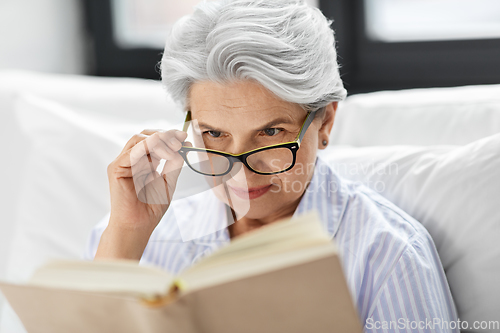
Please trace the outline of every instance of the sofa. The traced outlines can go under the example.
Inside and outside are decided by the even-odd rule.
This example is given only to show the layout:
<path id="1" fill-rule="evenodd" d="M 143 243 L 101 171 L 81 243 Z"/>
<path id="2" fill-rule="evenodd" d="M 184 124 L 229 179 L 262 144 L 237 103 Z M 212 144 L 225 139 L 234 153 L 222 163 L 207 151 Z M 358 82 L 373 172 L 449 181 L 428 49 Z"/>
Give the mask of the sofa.
<path id="1" fill-rule="evenodd" d="M 500 322 L 500 130 L 500 85 L 449 87 L 377 92 L 350 96 L 339 105 L 329 147 L 319 154 L 343 176 L 362 183 L 383 195 L 421 222 L 431 234 L 438 250 L 461 319 L 470 326 L 461 328 L 463 332 L 500 332 L 500 328 L 493 323 L 486 327 L 471 327 L 475 323 Z M 0 73 L 0 136 L 3 147 L 0 168 L 2 179 L 0 207 L 0 281 L 25 282 L 37 267 L 53 258 L 81 258 L 91 228 L 110 211 L 106 167 L 118 155 L 126 141 L 134 134 L 146 128 L 174 128 L 182 124 L 183 114 L 157 81 L 128 78 L 112 78 L 51 74 L 3 69 Z M 16 333 L 25 331 L 15 314 L 0 294 L 0 333 Z"/>

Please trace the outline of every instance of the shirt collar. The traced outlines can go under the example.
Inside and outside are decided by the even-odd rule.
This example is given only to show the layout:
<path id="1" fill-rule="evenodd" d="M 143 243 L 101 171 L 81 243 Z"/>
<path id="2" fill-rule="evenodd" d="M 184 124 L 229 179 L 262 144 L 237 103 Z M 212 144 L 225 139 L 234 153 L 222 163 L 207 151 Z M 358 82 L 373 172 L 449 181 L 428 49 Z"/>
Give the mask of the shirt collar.
<path id="1" fill-rule="evenodd" d="M 338 230 L 347 202 L 348 191 L 346 185 L 334 170 L 324 161 L 318 156 L 316 162 L 313 176 L 301 199 L 292 219 L 312 211 L 316 211 L 326 232 L 333 238 Z"/>
<path id="2" fill-rule="evenodd" d="M 333 238 L 338 230 L 347 202 L 348 193 L 345 183 L 328 164 L 318 157 L 316 161 L 313 175 L 309 184 L 304 193 L 292 218 L 294 218 L 315 210 L 317 213 L 326 232 Z M 219 226 L 228 226 L 228 221 L 232 218 L 225 204 L 216 198 L 212 191 L 207 191 L 203 200 L 202 206 L 198 208 L 194 216 L 190 215 L 191 221 L 205 221 L 206 225 Z M 221 227 L 213 233 L 191 240 L 198 245 L 205 245 L 210 248 L 214 249 L 230 242 L 229 232 L 226 227 Z"/>

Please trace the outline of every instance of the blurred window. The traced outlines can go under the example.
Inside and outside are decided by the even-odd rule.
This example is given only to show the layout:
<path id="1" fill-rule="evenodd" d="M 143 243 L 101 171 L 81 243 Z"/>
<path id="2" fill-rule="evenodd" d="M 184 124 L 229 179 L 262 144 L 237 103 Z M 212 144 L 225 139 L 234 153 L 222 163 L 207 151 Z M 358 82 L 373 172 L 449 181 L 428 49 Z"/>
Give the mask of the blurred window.
<path id="1" fill-rule="evenodd" d="M 112 0 L 113 35 L 117 45 L 122 48 L 146 48 L 163 49 L 166 37 L 174 22 L 183 16 L 191 13 L 200 0 Z M 305 0 L 312 5 L 318 6 L 319 0 Z"/>
<path id="2" fill-rule="evenodd" d="M 500 38 L 500 0 L 364 0 L 365 6 L 366 34 L 372 41 L 391 42 L 461 40 L 483 39 Z"/>

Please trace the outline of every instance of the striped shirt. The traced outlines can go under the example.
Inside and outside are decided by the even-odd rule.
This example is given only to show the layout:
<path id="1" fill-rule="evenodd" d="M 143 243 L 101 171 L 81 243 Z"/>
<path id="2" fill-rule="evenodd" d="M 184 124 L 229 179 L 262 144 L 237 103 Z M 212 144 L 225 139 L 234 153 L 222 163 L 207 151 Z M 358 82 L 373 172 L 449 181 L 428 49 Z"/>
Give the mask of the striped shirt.
<path id="1" fill-rule="evenodd" d="M 318 212 L 325 230 L 337 244 L 346 280 L 366 332 L 458 332 L 458 330 L 446 329 L 447 324 L 454 328 L 458 319 L 455 307 L 441 262 L 432 239 L 427 231 L 421 224 L 388 200 L 369 188 L 341 177 L 318 157 L 312 179 L 295 211 L 294 217 L 314 210 Z M 189 241 L 183 241 L 183 226 L 201 222 L 205 226 L 227 225 L 228 218 L 226 207 L 210 190 L 197 195 L 174 201 L 153 233 L 146 247 L 140 263 L 159 266 L 172 273 L 176 274 L 231 241 L 226 227 L 217 228 L 203 236 Z M 84 258 L 90 260 L 94 257 L 101 235 L 107 225 L 108 215 L 92 230 Z"/>

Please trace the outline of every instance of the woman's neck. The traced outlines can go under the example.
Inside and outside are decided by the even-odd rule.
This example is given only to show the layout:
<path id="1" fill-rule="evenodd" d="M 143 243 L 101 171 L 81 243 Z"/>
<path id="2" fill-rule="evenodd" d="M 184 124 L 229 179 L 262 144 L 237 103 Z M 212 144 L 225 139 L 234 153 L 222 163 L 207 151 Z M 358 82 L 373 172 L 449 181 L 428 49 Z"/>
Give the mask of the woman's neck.
<path id="1" fill-rule="evenodd" d="M 257 219 L 247 218 L 249 217 L 243 217 L 236 221 L 236 216 L 233 210 L 231 208 L 232 215 L 235 222 L 228 227 L 229 235 L 231 239 L 252 230 L 257 229 L 263 226 L 283 219 L 292 217 L 301 199 L 300 197 L 299 199 L 286 207 L 266 217 Z"/>

